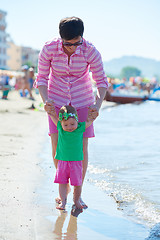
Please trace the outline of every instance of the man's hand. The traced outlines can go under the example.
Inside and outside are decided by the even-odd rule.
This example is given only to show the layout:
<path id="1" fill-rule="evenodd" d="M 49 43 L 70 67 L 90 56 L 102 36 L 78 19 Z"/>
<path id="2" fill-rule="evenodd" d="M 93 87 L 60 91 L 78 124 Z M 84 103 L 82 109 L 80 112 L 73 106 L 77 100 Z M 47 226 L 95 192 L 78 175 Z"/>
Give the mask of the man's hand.
<path id="1" fill-rule="evenodd" d="M 54 105 L 54 101 L 50 99 L 47 99 L 45 102 L 44 107 L 45 111 L 50 115 L 55 115 L 56 114 Z"/>
<path id="2" fill-rule="evenodd" d="M 98 117 L 99 113 L 99 110 L 96 105 L 91 105 L 88 109 L 88 118 L 92 120 L 94 120 Z"/>

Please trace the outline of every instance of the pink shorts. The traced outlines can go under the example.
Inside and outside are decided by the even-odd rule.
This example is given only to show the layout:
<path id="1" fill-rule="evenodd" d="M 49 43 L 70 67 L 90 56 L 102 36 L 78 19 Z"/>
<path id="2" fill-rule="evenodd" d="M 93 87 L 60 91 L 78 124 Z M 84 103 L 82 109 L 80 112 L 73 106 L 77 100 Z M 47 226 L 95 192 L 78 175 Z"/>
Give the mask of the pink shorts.
<path id="1" fill-rule="evenodd" d="M 88 108 L 86 107 L 78 110 L 77 109 L 78 116 L 78 120 L 79 122 L 83 122 L 87 120 L 88 112 Z M 85 130 L 84 134 L 83 132 L 83 137 L 89 138 L 94 137 L 95 137 L 93 123 Z M 56 125 L 55 125 L 49 116 L 48 115 L 49 123 L 49 135 L 51 135 L 53 133 L 58 133 Z M 58 117 L 58 113 L 60 108 L 56 107 L 55 107 L 57 114 Z"/>
<path id="2" fill-rule="evenodd" d="M 82 184 L 82 161 L 63 161 L 59 160 L 58 162 L 58 166 L 56 171 L 56 175 L 55 178 L 54 183 L 65 184 L 69 183 L 69 178 L 70 180 L 70 184 L 73 186 L 81 186 Z"/>

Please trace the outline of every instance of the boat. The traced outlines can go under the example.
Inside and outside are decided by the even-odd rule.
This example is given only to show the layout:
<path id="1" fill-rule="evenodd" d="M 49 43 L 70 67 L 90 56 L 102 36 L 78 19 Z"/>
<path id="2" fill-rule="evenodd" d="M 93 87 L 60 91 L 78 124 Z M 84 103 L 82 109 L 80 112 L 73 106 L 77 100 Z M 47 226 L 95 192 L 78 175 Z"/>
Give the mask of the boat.
<path id="1" fill-rule="evenodd" d="M 119 94 L 111 93 L 107 92 L 105 98 L 103 99 L 110 102 L 114 102 L 120 104 L 125 104 L 139 102 L 139 103 L 144 101 L 148 100 L 148 96 L 139 96 L 127 95 Z"/>
<path id="2" fill-rule="evenodd" d="M 155 88 L 151 94 L 149 95 L 148 100 L 153 101 L 160 101 L 160 87 L 156 87 L 158 88 Z"/>
<path id="3" fill-rule="evenodd" d="M 152 101 L 160 101 L 160 97 L 151 97 L 153 96 L 147 98 L 149 99 L 147 100 Z"/>

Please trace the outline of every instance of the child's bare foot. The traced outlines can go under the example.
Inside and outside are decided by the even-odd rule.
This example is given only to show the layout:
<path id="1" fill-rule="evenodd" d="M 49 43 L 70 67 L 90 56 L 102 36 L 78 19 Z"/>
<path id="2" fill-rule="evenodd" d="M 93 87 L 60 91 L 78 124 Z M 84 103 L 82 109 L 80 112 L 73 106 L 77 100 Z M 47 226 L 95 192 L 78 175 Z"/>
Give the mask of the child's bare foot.
<path id="1" fill-rule="evenodd" d="M 80 203 L 84 209 L 87 209 L 88 207 L 84 202 L 80 196 L 79 202 L 80 200 Z"/>
<path id="2" fill-rule="evenodd" d="M 79 200 L 78 200 L 74 202 L 75 206 L 75 208 L 79 209 L 83 209 L 83 206 Z"/>
<path id="3" fill-rule="evenodd" d="M 79 214 L 83 212 L 83 211 L 84 210 L 75 208 L 75 204 L 73 207 L 72 205 L 71 215 L 75 217 L 78 217 Z"/>
<path id="4" fill-rule="evenodd" d="M 56 208 L 56 209 L 61 210 L 65 210 L 65 206 L 63 204 L 59 204 Z"/>
<path id="5" fill-rule="evenodd" d="M 58 204 L 62 204 L 60 203 L 62 202 L 60 197 L 56 197 L 58 198 L 55 198 L 55 202 Z"/>
<path id="6" fill-rule="evenodd" d="M 66 203 L 66 199 L 63 203 L 63 201 L 55 208 L 61 210 L 65 210 Z"/>

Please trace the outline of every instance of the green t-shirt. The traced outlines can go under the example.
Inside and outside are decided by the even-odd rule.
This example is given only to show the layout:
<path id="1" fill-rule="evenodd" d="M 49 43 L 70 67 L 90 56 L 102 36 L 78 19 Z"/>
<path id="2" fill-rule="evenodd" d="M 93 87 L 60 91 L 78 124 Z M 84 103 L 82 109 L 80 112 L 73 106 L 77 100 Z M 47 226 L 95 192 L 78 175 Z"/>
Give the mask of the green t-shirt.
<path id="1" fill-rule="evenodd" d="M 61 124 L 59 120 L 57 125 L 58 135 L 58 140 L 56 154 L 55 159 L 59 160 L 68 161 L 79 161 L 83 160 L 83 132 L 85 132 L 85 122 L 79 122 L 78 125 L 77 129 L 72 132 L 70 132 L 64 131 L 61 125 Z"/>

